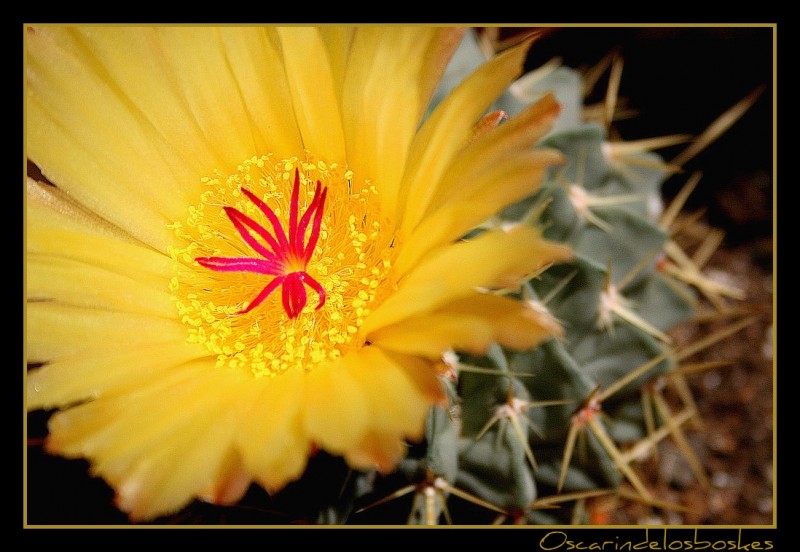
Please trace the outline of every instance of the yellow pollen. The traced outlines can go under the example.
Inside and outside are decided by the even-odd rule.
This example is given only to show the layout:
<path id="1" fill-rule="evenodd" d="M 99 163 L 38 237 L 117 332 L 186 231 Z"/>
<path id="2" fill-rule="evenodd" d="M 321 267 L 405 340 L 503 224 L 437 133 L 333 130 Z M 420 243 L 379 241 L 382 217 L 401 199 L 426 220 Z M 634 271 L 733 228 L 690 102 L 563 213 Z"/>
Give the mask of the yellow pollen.
<path id="1" fill-rule="evenodd" d="M 316 162 L 307 151 L 305 157 L 274 160 L 271 155 L 250 158 L 242 162 L 233 174 L 201 178 L 203 190 L 196 205 L 189 206 L 187 219 L 170 224 L 176 238 L 176 245 L 170 248 L 176 271 L 168 287 L 181 320 L 186 328 L 188 342 L 203 345 L 216 359 L 217 365 L 245 369 L 257 377 L 277 375 L 291 369 L 310 370 L 315 364 L 342 356 L 350 349 L 364 344 L 357 331 L 371 311 L 392 289 L 390 273 L 398 239 L 393 223 L 381 216 L 376 188 L 368 181 L 357 186 L 353 173 L 335 163 Z M 248 246 L 224 211 L 224 207 L 233 207 L 273 233 L 269 220 L 240 190 L 244 187 L 264 201 L 276 214 L 284 230 L 288 232 L 291 194 L 296 166 L 301 174 L 299 210 L 301 217 L 312 201 L 317 181 L 328 189 L 318 242 L 305 271 L 323 287 L 326 297 L 324 305 L 317 311 L 319 295 L 307 286 L 308 302 L 298 317 L 291 319 L 283 307 L 280 287 L 250 312 L 239 314 L 275 276 L 256 273 L 214 271 L 197 264 L 197 257 L 262 257 Z M 286 267 L 287 272 L 303 271 L 302 260 Z M 312 232 L 310 223 L 305 238 Z"/>

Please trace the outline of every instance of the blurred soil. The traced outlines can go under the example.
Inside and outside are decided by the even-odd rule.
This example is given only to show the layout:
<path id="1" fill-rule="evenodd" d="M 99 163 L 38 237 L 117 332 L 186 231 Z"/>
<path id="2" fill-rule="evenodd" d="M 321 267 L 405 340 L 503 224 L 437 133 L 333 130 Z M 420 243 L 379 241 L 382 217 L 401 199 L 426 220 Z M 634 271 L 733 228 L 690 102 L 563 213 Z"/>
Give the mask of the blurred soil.
<path id="1" fill-rule="evenodd" d="M 773 475 L 775 442 L 773 347 L 773 281 L 771 268 L 758 261 L 772 256 L 772 239 L 761 239 L 722 248 L 711 258 L 706 272 L 747 291 L 747 299 L 737 305 L 757 315 L 756 321 L 746 328 L 689 358 L 686 362 L 730 361 L 729 365 L 686 375 L 703 428 L 693 429 L 689 423 L 685 426 L 687 437 L 708 479 L 708 487 L 701 485 L 674 441 L 666 439 L 660 443 L 657 454 L 637 466 L 637 470 L 657 499 L 685 506 L 687 512 L 652 507 L 629 501 L 597 501 L 594 506 L 607 512 L 602 518 L 612 524 L 705 525 L 772 525 L 774 521 Z M 730 322 L 688 323 L 672 333 L 678 343 L 694 342 Z M 670 402 L 679 408 L 679 398 L 673 394 Z"/>

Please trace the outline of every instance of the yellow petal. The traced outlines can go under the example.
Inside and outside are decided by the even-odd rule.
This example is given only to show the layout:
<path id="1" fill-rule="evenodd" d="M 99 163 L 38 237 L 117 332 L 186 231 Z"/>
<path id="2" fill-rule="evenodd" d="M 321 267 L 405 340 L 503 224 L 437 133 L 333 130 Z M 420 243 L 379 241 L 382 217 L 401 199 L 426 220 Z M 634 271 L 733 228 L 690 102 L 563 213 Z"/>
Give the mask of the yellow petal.
<path id="1" fill-rule="evenodd" d="M 553 316 L 543 309 L 533 307 L 527 304 L 505 297 L 486 294 L 475 294 L 474 296 L 461 299 L 447 305 L 442 311 L 459 316 L 470 317 L 475 316 L 483 319 L 494 326 L 495 340 L 507 347 L 521 350 L 533 347 L 551 336 L 560 337 L 564 334 L 559 323 Z"/>
<path id="2" fill-rule="evenodd" d="M 420 26 L 360 26 L 353 37 L 346 68 L 342 98 L 342 114 L 349 165 L 361 176 L 377 183 L 384 212 L 391 216 L 395 210 L 400 179 L 403 173 L 410 145 L 432 91 L 426 72 L 430 72 L 430 54 L 447 55 L 447 52 L 437 51 L 437 46 L 451 30 Z"/>
<path id="3" fill-rule="evenodd" d="M 496 342 L 513 349 L 522 350 L 533 347 L 551 335 L 560 335 L 560 328 L 555 319 L 543 312 L 537 311 L 518 301 L 499 296 L 476 293 L 468 297 L 446 305 L 432 313 L 409 319 L 377 331 L 370 337 L 376 345 L 409 354 L 419 354 L 434 359 L 440 358 L 442 353 L 451 348 L 479 355 L 484 354 L 491 343 Z"/>
<path id="4" fill-rule="evenodd" d="M 439 358 L 448 348 L 480 354 L 493 340 L 493 329 L 491 324 L 478 318 L 466 318 L 451 314 L 436 312 L 411 318 L 379 330 L 369 337 L 377 346 L 409 354 L 422 355 L 431 358 Z"/>
<path id="5" fill-rule="evenodd" d="M 346 159 L 345 146 L 336 88 L 324 43 L 317 28 L 305 27 L 279 27 L 277 32 L 281 42 L 286 76 L 297 121 L 302 137 L 303 145 L 317 156 L 328 162 L 334 162 Z"/>
<path id="6" fill-rule="evenodd" d="M 98 72 L 117 93 L 133 115 L 136 128 L 127 132 L 143 133 L 151 147 L 159 153 L 161 161 L 171 166 L 174 177 L 185 174 L 187 182 L 172 182 L 180 186 L 196 185 L 199 178 L 207 174 L 213 168 L 223 168 L 226 161 L 213 143 L 214 134 L 197 116 L 204 116 L 186 86 L 192 77 L 181 76 L 186 71 L 195 72 L 203 70 L 188 61 L 184 66 L 182 58 L 172 48 L 195 50 L 213 47 L 213 41 L 188 28 L 171 30 L 145 27 L 114 26 L 76 27 L 73 32 L 85 50 L 74 53 Z M 221 81 L 226 79 L 227 68 L 222 64 L 212 68 L 204 62 L 213 63 L 215 58 L 208 56 L 201 65 L 218 71 L 218 77 Z M 187 46 L 175 45 L 176 33 Z M 120 130 L 115 124 L 110 130 L 116 133 Z M 188 192 L 184 199 L 194 199 Z"/>
<path id="7" fill-rule="evenodd" d="M 473 125 L 492 103 L 507 87 L 521 71 L 529 43 L 526 42 L 497 56 L 482 66 L 463 82 L 439 105 L 414 138 L 406 172 L 403 178 L 402 188 L 408 192 L 402 226 L 410 230 L 414 228 L 426 210 L 448 166 L 457 152 L 467 144 L 472 132 Z"/>
<path id="8" fill-rule="evenodd" d="M 215 486 L 223 463 L 229 453 L 232 441 L 234 422 L 231 415 L 219 410 L 200 414 L 195 417 L 195 424 L 176 434 L 167 444 L 144 454 L 142 459 L 133 466 L 130 473 L 117 485 L 116 505 L 128 514 L 132 521 L 136 522 L 174 513 L 186 506 L 194 499 L 200 496 L 204 489 Z M 94 472 L 102 474 L 98 468 L 101 464 L 97 461 Z"/>
<path id="9" fill-rule="evenodd" d="M 397 436 L 375 432 L 371 432 L 362 438 L 357 447 L 346 451 L 344 457 L 349 465 L 357 469 L 367 470 L 375 469 L 384 474 L 388 474 L 407 453 L 407 448 L 405 442 Z"/>
<path id="10" fill-rule="evenodd" d="M 102 236 L 93 236 L 82 232 L 64 231 L 57 229 L 49 229 L 38 226 L 29 228 L 27 234 L 28 254 L 51 258 L 61 257 L 121 274 L 127 274 L 154 290 L 162 290 L 166 288 L 171 274 L 170 259 L 148 248 L 140 247 Z"/>
<path id="11" fill-rule="evenodd" d="M 468 295 L 477 287 L 507 287 L 517 285 L 522 277 L 551 262 L 559 262 L 570 258 L 571 254 L 565 247 L 542 239 L 538 230 L 520 225 L 507 231 L 488 231 L 473 239 L 441 247 L 434 250 L 399 282 L 397 291 L 376 308 L 365 321 L 361 329 L 366 335 L 378 329 L 418 314 L 428 312 L 444 304 Z"/>
<path id="12" fill-rule="evenodd" d="M 341 98 L 347 63 L 353 38 L 357 28 L 351 26 L 329 25 L 321 26 L 319 30 L 327 51 L 333 77 L 336 87 L 337 96 Z"/>
<path id="13" fill-rule="evenodd" d="M 191 397 L 192 393 L 207 383 L 207 375 L 216 371 L 212 360 L 204 359 L 161 373 L 156 373 L 125 384 L 113 392 L 65 410 L 52 417 L 49 425 L 50 433 L 46 445 L 49 450 L 70 456 L 107 454 L 127 452 L 156 443 L 160 438 L 173 432 L 175 428 L 190 421 L 193 414 L 189 409 L 175 408 L 175 401 Z M 109 475 L 121 474 L 123 470 L 109 472 Z M 212 393 L 206 400 L 217 395 Z M 124 435 L 121 440 L 114 437 Z M 164 416 L 165 411 L 172 414 Z"/>
<path id="14" fill-rule="evenodd" d="M 183 215 L 187 204 L 181 188 L 188 175 L 185 168 L 151 124 L 141 116 L 111 79 L 75 30 L 61 27 L 46 27 L 27 32 L 26 138 L 28 155 L 50 180 L 69 192 L 77 201 L 149 244 L 164 251 L 170 235 L 164 224 Z"/>
<path id="15" fill-rule="evenodd" d="M 425 218 L 409 236 L 396 260 L 395 267 L 397 274 L 403 275 L 431 250 L 436 247 L 453 241 L 464 235 L 473 228 L 484 222 L 503 208 L 532 194 L 539 188 L 546 170 L 553 164 L 561 161 L 561 154 L 552 150 L 541 149 L 509 159 L 490 170 L 487 174 L 471 175 L 470 180 L 478 181 L 483 185 L 471 194 L 466 192 L 459 197 L 455 197 Z"/>
<path id="16" fill-rule="evenodd" d="M 427 110 L 431 99 L 453 55 L 456 51 L 469 28 L 463 27 L 436 27 L 435 35 L 431 40 L 425 53 L 422 68 L 418 75 L 420 94 L 422 102 L 418 107 L 419 111 L 415 118 L 420 121 Z"/>
<path id="17" fill-rule="evenodd" d="M 306 464 L 311 444 L 302 427 L 303 374 L 288 372 L 278 377 L 257 381 L 240 399 L 245 406 L 240 417 L 236 440 L 244 465 L 257 481 L 269 490 L 281 488 L 288 482 L 300 476 Z"/>
<path id="18" fill-rule="evenodd" d="M 77 230 L 87 233 L 114 237 L 121 241 L 142 245 L 135 237 L 79 204 L 58 188 L 26 177 L 26 230 L 30 233 L 31 227 L 41 227 L 62 228 L 70 230 Z"/>
<path id="19" fill-rule="evenodd" d="M 176 317 L 177 311 L 165 287 L 161 290 L 155 289 L 131 276 L 69 259 L 47 256 L 29 255 L 26 264 L 26 290 L 29 300 L 52 300 L 65 304 L 81 307 L 95 308 L 159 316 L 167 318 Z"/>
<path id="20" fill-rule="evenodd" d="M 286 437 L 285 444 L 281 449 L 270 451 L 270 462 L 265 469 L 256 473 L 258 482 L 269 492 L 274 493 L 279 491 L 289 483 L 300 478 L 303 474 L 308 462 L 311 451 L 311 444 L 299 428 L 293 428 L 294 430 Z"/>
<path id="21" fill-rule="evenodd" d="M 233 450 L 229 450 L 222 461 L 218 472 L 204 490 L 198 495 L 207 502 L 220 505 L 233 505 L 241 500 L 252 482 L 252 477 L 244 467 L 238 454 Z"/>
<path id="22" fill-rule="evenodd" d="M 415 441 L 422 437 L 425 416 L 430 406 L 430 402 L 421 391 L 402 365 L 376 347 L 365 347 L 354 356 L 359 360 L 352 365 L 353 376 L 367 392 L 368 405 L 365 413 L 366 423 L 373 431 L 384 434 L 410 438 Z"/>
<path id="23" fill-rule="evenodd" d="M 157 343 L 184 342 L 186 338 L 186 328 L 179 321 L 139 314 L 73 307 L 50 302 L 30 302 L 26 306 L 27 337 L 26 338 L 28 362 L 46 362 L 63 356 Z"/>
<path id="24" fill-rule="evenodd" d="M 57 300 L 74 305 L 127 310 L 169 317 L 177 312 L 166 294 L 166 286 L 171 274 L 171 261 L 164 255 L 160 254 L 72 202 L 54 187 L 42 185 L 28 179 L 26 245 L 28 252 L 26 264 L 26 292 L 28 299 L 43 300 Z"/>
<path id="25" fill-rule="evenodd" d="M 275 68 L 281 67 L 282 62 L 275 37 L 258 27 L 223 27 L 220 31 L 225 54 L 242 95 L 250 122 L 258 153 L 273 152 L 278 159 L 291 157 L 302 150 L 302 143 L 291 105 L 291 96 L 287 82 Z"/>
<path id="26" fill-rule="evenodd" d="M 305 393 L 302 399 L 304 407 L 303 413 L 305 429 L 309 436 L 324 449 L 334 454 L 341 454 L 355 445 L 363 436 L 367 423 L 369 391 L 357 378 L 354 367 L 358 362 L 358 351 L 337 361 L 317 366 L 306 376 Z"/>
<path id="27" fill-rule="evenodd" d="M 205 355 L 206 351 L 182 342 L 139 344 L 134 347 L 116 347 L 106 350 L 93 350 L 89 352 L 62 356 L 50 361 L 43 367 L 31 370 L 26 376 L 26 408 L 31 411 L 40 408 L 52 408 L 99 396 L 165 373 L 188 361 Z"/>
<path id="28" fill-rule="evenodd" d="M 156 28 L 162 46 L 161 53 L 176 73 L 171 77 L 176 84 L 195 121 L 216 157 L 222 164 L 216 168 L 229 171 L 244 159 L 258 153 L 258 145 L 248 110 L 249 98 L 243 96 L 244 92 L 234 74 L 218 28 L 196 27 L 166 27 Z"/>
<path id="29" fill-rule="evenodd" d="M 389 350 L 381 350 L 385 356 L 404 370 L 406 374 L 414 383 L 417 389 L 423 396 L 429 404 L 435 404 L 442 405 L 446 404 L 447 398 L 445 391 L 440 380 L 430 361 L 415 355 L 409 355 Z"/>
<path id="30" fill-rule="evenodd" d="M 214 478 L 222 472 L 221 468 L 232 447 L 236 419 L 239 415 L 235 400 L 242 383 L 209 363 L 200 363 L 116 396 L 105 397 L 58 414 L 51 419 L 48 451 L 69 455 L 77 453 L 93 459 L 92 473 L 105 477 L 117 490 L 117 504 L 135 520 L 150 518 L 171 513 L 184 506 L 204 489 L 214 485 Z"/>
<path id="31" fill-rule="evenodd" d="M 173 262 L 169 257 L 154 250 L 133 239 L 127 234 L 103 223 L 90 215 L 85 216 L 60 199 L 59 195 L 45 192 L 41 187 L 35 185 L 29 189 L 26 225 L 26 248 L 29 256 L 36 256 L 42 259 L 67 259 L 131 278 L 157 292 L 165 290 L 173 271 Z"/>
<path id="32" fill-rule="evenodd" d="M 547 94 L 543 98 L 527 107 L 523 112 L 488 132 L 472 142 L 458 154 L 448 168 L 431 200 L 427 212 L 432 213 L 453 200 L 465 196 L 471 196 L 482 189 L 494 187 L 483 185 L 485 176 L 521 154 L 525 154 L 548 132 L 561 109 L 552 94 Z M 549 163 L 560 162 L 556 158 Z"/>
<path id="33" fill-rule="evenodd" d="M 27 155 L 39 166 L 46 177 L 60 186 L 89 210 L 110 221 L 141 241 L 161 251 L 166 251 L 172 237 L 167 225 L 173 219 L 156 205 L 156 194 L 149 194 L 147 189 L 135 190 L 130 175 L 120 175 L 115 160 L 101 159 L 92 152 L 96 145 L 80 144 L 74 136 L 68 134 L 62 124 L 45 112 L 39 100 L 29 97 L 26 104 L 27 126 Z M 164 205 L 168 205 L 173 198 L 164 192 Z M 108 186 L 109 182 L 115 182 L 116 186 Z M 178 214 L 176 207 L 171 214 Z"/>

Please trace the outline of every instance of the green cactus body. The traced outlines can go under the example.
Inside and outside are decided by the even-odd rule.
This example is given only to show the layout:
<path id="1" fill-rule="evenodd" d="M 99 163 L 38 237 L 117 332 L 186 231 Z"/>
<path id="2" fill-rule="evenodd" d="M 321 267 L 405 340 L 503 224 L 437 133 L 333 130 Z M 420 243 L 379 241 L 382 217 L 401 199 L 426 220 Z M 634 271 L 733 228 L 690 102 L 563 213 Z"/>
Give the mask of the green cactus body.
<path id="1" fill-rule="evenodd" d="M 402 469 L 412 483 L 426 472 L 442 478 L 475 500 L 449 500 L 454 523 L 488 523 L 494 518 L 527 523 L 569 523 L 568 508 L 556 513 L 535 508 L 537 499 L 562 493 L 614 488 L 634 476 L 609 453 L 607 438 L 622 446 L 647 436 L 641 393 L 643 384 L 674 368 L 664 332 L 694 315 L 694 292 L 689 287 L 669 280 L 656 267 L 668 235 L 657 220 L 661 212 L 661 185 L 669 175 L 658 155 L 646 152 L 635 155 L 640 164 L 613 159 L 602 125 L 583 122 L 582 77 L 577 71 L 558 65 L 522 77 L 494 105 L 511 117 L 551 90 L 562 105 L 562 112 L 541 144 L 561 151 L 566 163 L 552 171 L 538 193 L 504 210 L 491 224 L 523 223 L 535 212 L 547 238 L 569 244 L 576 254 L 572 262 L 552 267 L 524 284 L 515 295 L 549 311 L 564 327 L 563 339 L 551 339 L 534 350 L 515 352 L 494 346 L 484 358 L 458 353 L 457 384 L 448 383 L 454 416 L 438 408 L 432 413 L 426 442 L 420 456 L 407 458 Z M 474 35 L 468 33 L 444 76 L 433 104 L 485 59 Z M 619 387 L 603 400 L 592 420 L 575 429 L 583 400 L 613 386 Z M 509 514 L 503 518 L 479 502 L 486 502 Z M 415 514 L 408 522 L 425 523 L 425 517 Z M 573 447 L 569 459 L 564 458 L 566 446 Z M 440 510 L 431 515 L 441 522 Z M 416 501 L 411 511 L 420 511 Z"/>

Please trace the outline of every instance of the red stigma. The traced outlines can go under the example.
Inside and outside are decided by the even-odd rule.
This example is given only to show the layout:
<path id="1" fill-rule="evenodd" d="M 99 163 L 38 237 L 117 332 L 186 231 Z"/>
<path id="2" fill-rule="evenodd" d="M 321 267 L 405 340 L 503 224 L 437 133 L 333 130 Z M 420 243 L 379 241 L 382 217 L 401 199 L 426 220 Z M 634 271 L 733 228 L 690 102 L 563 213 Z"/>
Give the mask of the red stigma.
<path id="1" fill-rule="evenodd" d="M 306 284 L 319 294 L 319 300 L 316 310 L 323 306 L 326 298 L 324 288 L 305 271 L 319 239 L 322 217 L 328 189 L 322 187 L 321 182 L 317 181 L 314 197 L 303 215 L 299 217 L 299 195 L 300 181 L 299 170 L 296 169 L 290 205 L 288 236 L 275 212 L 249 190 L 241 188 L 242 193 L 256 205 L 270 222 L 272 233 L 246 215 L 232 207 L 224 207 L 225 212 L 244 241 L 261 257 L 199 257 L 195 259 L 201 266 L 220 272 L 248 272 L 275 276 L 239 315 L 249 312 L 261 303 L 278 288 L 282 286 L 282 304 L 289 318 L 296 318 L 307 304 Z M 303 243 L 310 224 L 311 228 L 308 243 Z"/>

